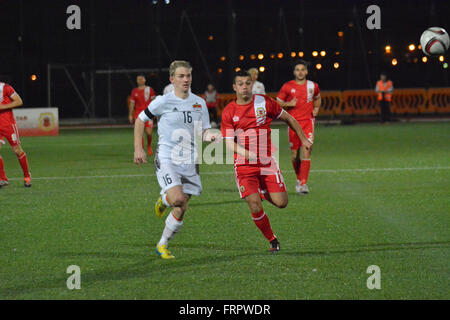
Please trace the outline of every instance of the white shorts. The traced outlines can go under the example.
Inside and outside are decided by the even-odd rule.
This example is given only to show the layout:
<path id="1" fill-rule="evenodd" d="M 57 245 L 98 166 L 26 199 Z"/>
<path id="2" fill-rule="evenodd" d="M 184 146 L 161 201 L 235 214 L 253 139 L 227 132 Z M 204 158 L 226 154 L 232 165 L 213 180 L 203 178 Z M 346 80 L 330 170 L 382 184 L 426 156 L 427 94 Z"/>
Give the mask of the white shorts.
<path id="1" fill-rule="evenodd" d="M 202 188 L 201 181 L 198 169 L 198 165 L 193 164 L 181 165 L 174 165 L 171 161 L 163 160 L 160 162 L 155 159 L 156 174 L 158 182 L 161 187 L 161 194 L 163 194 L 169 189 L 173 187 L 178 185 L 182 185 L 183 192 L 187 194 L 199 196 L 202 192 Z"/>

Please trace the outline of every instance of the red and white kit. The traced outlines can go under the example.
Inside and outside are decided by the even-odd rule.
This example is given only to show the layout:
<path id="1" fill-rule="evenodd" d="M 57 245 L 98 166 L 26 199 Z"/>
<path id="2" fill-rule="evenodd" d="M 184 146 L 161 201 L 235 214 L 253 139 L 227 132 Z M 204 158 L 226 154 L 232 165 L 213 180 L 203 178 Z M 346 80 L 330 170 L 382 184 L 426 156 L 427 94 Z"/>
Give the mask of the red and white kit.
<path id="1" fill-rule="evenodd" d="M 266 193 L 285 192 L 286 189 L 283 176 L 278 165 L 272 156 L 275 150 L 271 142 L 270 136 L 271 132 L 270 125 L 273 119 L 278 119 L 284 111 L 280 107 L 277 102 L 269 97 L 257 94 L 253 96 L 253 101 L 245 105 L 240 105 L 233 101 L 226 106 L 222 114 L 222 127 L 221 125 L 222 136 L 226 139 L 233 139 L 238 144 L 257 155 L 256 161 L 252 162 L 238 154 L 234 154 L 235 174 L 236 182 L 242 199 L 253 193 Z"/>
<path id="2" fill-rule="evenodd" d="M 295 97 L 297 101 L 296 105 L 292 108 L 287 109 L 287 112 L 297 120 L 306 136 L 312 143 L 314 139 L 314 126 L 315 120 L 313 116 L 313 110 L 314 108 L 313 101 L 320 93 L 319 87 L 315 82 L 308 80 L 303 84 L 297 84 L 295 79 L 284 84 L 278 94 L 277 98 L 285 102 L 289 102 Z M 294 131 L 289 128 L 289 141 L 291 150 L 298 150 L 302 145 L 301 141 Z"/>
<path id="3" fill-rule="evenodd" d="M 146 86 L 144 89 L 134 88 L 131 93 L 130 102 L 134 102 L 135 103 L 134 112 L 134 118 L 136 119 L 142 111 L 146 109 L 151 101 L 156 97 L 154 90 L 150 86 Z M 153 122 L 152 120 L 145 122 L 145 127 L 153 127 Z"/>
<path id="4" fill-rule="evenodd" d="M 0 140 L 4 137 L 6 138 L 11 146 L 16 146 L 20 144 L 19 133 L 18 128 L 11 108 L 6 110 L 0 110 Z M 0 83 L 0 102 L 3 106 L 12 102 L 12 98 L 16 93 L 14 89 L 9 85 L 5 83 Z"/>

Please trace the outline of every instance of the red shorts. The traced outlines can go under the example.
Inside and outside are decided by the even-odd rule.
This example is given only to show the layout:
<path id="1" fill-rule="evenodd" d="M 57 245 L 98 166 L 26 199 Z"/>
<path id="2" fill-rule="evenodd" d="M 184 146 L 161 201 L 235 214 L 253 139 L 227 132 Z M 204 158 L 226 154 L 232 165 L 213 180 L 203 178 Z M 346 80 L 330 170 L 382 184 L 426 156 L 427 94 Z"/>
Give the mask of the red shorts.
<path id="1" fill-rule="evenodd" d="M 235 167 L 235 174 L 236 182 L 241 198 L 244 198 L 255 193 L 271 193 L 286 192 L 286 188 L 283 176 L 280 169 L 275 162 L 271 167 L 251 166 L 252 165 L 244 166 L 239 166 Z"/>
<path id="2" fill-rule="evenodd" d="M 11 146 L 15 146 L 20 145 L 20 140 L 18 128 L 16 122 L 14 121 L 15 122 L 4 123 L 0 123 L 0 138 L 1 140 L 4 136 L 6 138 Z"/>
<path id="3" fill-rule="evenodd" d="M 314 138 L 314 128 L 315 120 L 313 117 L 312 119 L 302 120 L 298 121 L 298 122 L 302 129 L 306 137 L 312 142 L 313 142 Z M 302 145 L 300 138 L 297 135 L 294 131 L 289 128 L 288 127 L 289 133 L 289 142 L 291 150 L 298 150 Z"/>
<path id="4" fill-rule="evenodd" d="M 212 102 L 207 103 L 209 102 L 206 103 L 208 109 L 212 108 L 216 108 L 217 107 L 217 103 L 216 102 L 210 103 Z"/>

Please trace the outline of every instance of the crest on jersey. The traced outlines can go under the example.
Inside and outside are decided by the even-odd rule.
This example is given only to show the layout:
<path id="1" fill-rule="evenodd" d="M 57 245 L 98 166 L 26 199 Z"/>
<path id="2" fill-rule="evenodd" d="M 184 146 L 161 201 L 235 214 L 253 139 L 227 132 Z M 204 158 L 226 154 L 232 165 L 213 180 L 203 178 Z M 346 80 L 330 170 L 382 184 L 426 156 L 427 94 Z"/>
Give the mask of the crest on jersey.
<path id="1" fill-rule="evenodd" d="M 266 112 L 265 108 L 261 107 L 258 107 L 256 110 L 256 114 L 258 118 L 264 117 L 266 116 Z"/>
<path id="2" fill-rule="evenodd" d="M 234 121 L 232 122 L 238 122 L 239 120 L 239 116 L 234 116 L 232 120 Z"/>
<path id="3" fill-rule="evenodd" d="M 193 105 L 193 109 L 196 110 L 203 108 L 202 107 L 200 104 L 196 103 Z"/>
<path id="4" fill-rule="evenodd" d="M 315 90 L 311 88 L 308 90 L 310 96 L 311 95 L 312 95 L 314 91 Z"/>
<path id="5" fill-rule="evenodd" d="M 243 193 L 245 192 L 245 188 L 242 184 L 239 188 L 240 192 Z"/>
<path id="6" fill-rule="evenodd" d="M 294 88 L 292 89 L 291 90 L 291 94 L 295 94 L 296 90 Z"/>

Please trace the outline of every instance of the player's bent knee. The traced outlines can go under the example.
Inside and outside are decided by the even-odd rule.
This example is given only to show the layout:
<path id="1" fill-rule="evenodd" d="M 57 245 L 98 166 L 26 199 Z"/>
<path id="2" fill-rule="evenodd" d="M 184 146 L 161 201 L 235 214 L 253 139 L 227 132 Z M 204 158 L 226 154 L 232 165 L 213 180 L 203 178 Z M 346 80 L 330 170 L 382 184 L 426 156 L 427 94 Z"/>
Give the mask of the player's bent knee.
<path id="1" fill-rule="evenodd" d="M 277 203 L 274 204 L 277 206 L 277 207 L 283 209 L 281 208 L 286 208 L 288 204 L 288 200 L 286 199 L 287 200 L 282 200 Z"/>

